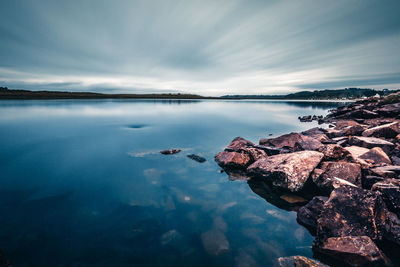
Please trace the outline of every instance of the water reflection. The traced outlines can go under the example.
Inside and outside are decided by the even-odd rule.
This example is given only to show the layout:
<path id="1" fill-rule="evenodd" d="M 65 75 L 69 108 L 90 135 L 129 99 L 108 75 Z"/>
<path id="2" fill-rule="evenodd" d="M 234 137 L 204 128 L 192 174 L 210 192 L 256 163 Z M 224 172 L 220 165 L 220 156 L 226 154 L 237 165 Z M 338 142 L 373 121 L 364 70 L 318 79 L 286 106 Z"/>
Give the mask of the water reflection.
<path id="1" fill-rule="evenodd" d="M 76 101 L 0 101 L 0 167 L 1 171 L 0 188 L 0 248 L 15 266 L 55 266 L 60 265 L 93 266 L 173 266 L 180 265 L 241 266 L 246 263 L 263 266 L 273 266 L 277 257 L 297 254 L 311 257 L 312 236 L 297 224 L 295 210 L 298 203 L 288 205 L 294 197 L 272 191 L 267 185 L 240 180 L 230 181 L 225 173 L 221 173 L 213 158 L 230 140 L 239 135 L 254 141 L 271 133 L 276 135 L 283 132 L 300 131 L 314 124 L 299 124 L 297 116 L 310 114 L 310 109 L 320 114 L 326 113 L 326 107 L 291 105 L 283 102 L 247 101 L 185 101 L 181 103 L 156 101 L 116 101 L 112 100 Z M 183 151 L 175 155 L 160 155 L 159 150 L 179 147 Z M 200 164 L 187 157 L 188 153 L 200 155 L 207 160 Z"/>

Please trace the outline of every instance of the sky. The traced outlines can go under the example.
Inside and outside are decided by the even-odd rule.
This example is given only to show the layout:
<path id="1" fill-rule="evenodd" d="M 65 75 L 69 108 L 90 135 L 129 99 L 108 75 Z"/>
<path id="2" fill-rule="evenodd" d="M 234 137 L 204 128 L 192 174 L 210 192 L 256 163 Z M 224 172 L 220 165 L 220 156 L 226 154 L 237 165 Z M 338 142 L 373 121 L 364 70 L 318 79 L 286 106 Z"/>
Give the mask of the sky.
<path id="1" fill-rule="evenodd" d="M 235 94 L 283 94 L 306 90 L 354 87 L 400 89 L 400 0 L 337 0 L 333 1 L 323 0 L 263 0 L 174 0 L 68 0 L 0 0 L 0 86 L 18 89 L 42 90 L 93 91 L 108 93 L 163 93 L 168 92 L 193 93 L 208 96 Z"/>

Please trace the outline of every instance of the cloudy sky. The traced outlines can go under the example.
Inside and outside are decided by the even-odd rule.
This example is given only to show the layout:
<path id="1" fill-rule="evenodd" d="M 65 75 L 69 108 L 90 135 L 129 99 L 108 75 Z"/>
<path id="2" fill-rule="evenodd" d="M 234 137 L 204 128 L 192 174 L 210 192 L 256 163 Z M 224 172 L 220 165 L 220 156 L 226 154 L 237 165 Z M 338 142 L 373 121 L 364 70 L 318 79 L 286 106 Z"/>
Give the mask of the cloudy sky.
<path id="1" fill-rule="evenodd" d="M 222 0 L 145 0 L 141 1 L 129 0 L 0 0 L 0 84 L 12 88 L 66 90 L 87 90 L 113 93 L 118 92 L 142 93 L 147 92 L 188 92 L 207 95 L 242 94 L 279 94 L 311 89 L 355 87 L 382 88 L 400 88 L 400 1 L 372 0 L 316 0 L 280 1 Z"/>

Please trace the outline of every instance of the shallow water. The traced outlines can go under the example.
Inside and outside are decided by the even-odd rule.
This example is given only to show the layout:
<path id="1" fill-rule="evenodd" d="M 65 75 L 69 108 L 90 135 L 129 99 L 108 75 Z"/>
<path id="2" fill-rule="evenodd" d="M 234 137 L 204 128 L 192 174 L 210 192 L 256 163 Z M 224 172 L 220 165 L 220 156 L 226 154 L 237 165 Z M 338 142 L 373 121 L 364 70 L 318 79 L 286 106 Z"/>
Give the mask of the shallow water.
<path id="1" fill-rule="evenodd" d="M 306 229 L 296 223 L 296 212 L 279 208 L 253 192 L 246 181 L 230 181 L 225 173 L 220 172 L 212 157 L 238 135 L 256 142 L 263 137 L 312 128 L 316 123 L 299 123 L 296 117 L 310 114 L 323 115 L 338 104 L 330 103 L 255 101 L 102 100 L 62 100 L 36 101 L 0 101 L 0 220 L 0 249 L 15 266 L 131 266 L 177 266 L 271 266 L 280 256 L 301 255 L 312 257 L 311 245 L 313 238 Z M 175 155 L 160 155 L 159 150 L 179 148 L 183 151 Z M 187 158 L 187 154 L 196 154 L 206 158 L 207 162 L 201 163 Z"/>

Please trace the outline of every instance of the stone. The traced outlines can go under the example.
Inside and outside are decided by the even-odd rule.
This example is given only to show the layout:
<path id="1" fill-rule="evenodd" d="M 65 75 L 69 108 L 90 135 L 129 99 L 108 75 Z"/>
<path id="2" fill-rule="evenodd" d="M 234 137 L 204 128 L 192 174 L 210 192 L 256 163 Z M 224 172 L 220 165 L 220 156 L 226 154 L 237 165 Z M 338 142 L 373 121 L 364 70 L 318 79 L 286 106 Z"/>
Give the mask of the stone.
<path id="1" fill-rule="evenodd" d="M 389 152 L 394 146 L 394 144 L 388 141 L 379 138 L 371 137 L 367 137 L 353 136 L 349 141 L 350 144 L 353 145 L 367 148 L 380 147 L 386 152 Z"/>
<path id="2" fill-rule="evenodd" d="M 370 169 L 370 170 L 373 174 L 387 178 L 397 178 L 400 173 L 400 166 L 396 166 L 383 166 Z"/>
<path id="3" fill-rule="evenodd" d="M 165 155 L 176 154 L 182 151 L 179 149 L 170 149 L 168 150 L 164 150 L 160 151 L 160 153 Z"/>
<path id="4" fill-rule="evenodd" d="M 400 220 L 398 216 L 394 213 L 390 212 L 388 212 L 387 217 L 386 224 L 385 222 L 384 236 L 385 240 L 386 240 L 399 246 L 400 246 Z"/>
<path id="5" fill-rule="evenodd" d="M 282 153 L 287 153 L 291 151 L 284 151 L 281 149 L 273 147 L 260 145 L 256 145 L 255 148 L 262 150 L 269 156 L 276 155 Z"/>
<path id="6" fill-rule="evenodd" d="M 393 103 L 395 104 L 390 104 L 384 105 L 381 107 L 377 109 L 377 113 L 378 113 L 383 116 L 390 117 L 395 117 L 399 115 L 400 113 L 400 103 Z"/>
<path id="7" fill-rule="evenodd" d="M 190 154 L 186 156 L 191 159 L 200 163 L 202 163 L 206 161 L 207 160 L 203 157 L 193 154 Z"/>
<path id="8" fill-rule="evenodd" d="M 317 221 L 318 219 L 324 204 L 328 199 L 328 197 L 318 196 L 316 196 L 309 202 L 304 206 L 299 209 L 297 213 L 297 221 L 302 225 L 306 227 L 311 233 L 315 235 L 317 227 Z"/>
<path id="9" fill-rule="evenodd" d="M 366 189 L 370 190 L 374 183 L 375 184 L 377 182 L 383 181 L 384 179 L 385 178 L 378 176 L 368 175 L 364 177 L 362 183 L 363 188 Z"/>
<path id="10" fill-rule="evenodd" d="M 347 159 L 351 157 L 350 153 L 341 146 L 336 144 L 327 144 L 319 149 L 319 153 L 320 152 L 324 154 L 324 160 L 332 161 L 341 160 Z"/>
<path id="11" fill-rule="evenodd" d="M 359 124 L 351 126 L 348 126 L 340 130 L 341 132 L 341 136 L 347 136 L 358 135 L 362 134 L 365 129 L 365 127 Z"/>
<path id="12" fill-rule="evenodd" d="M 299 192 L 305 185 L 311 173 L 320 162 L 323 157 L 322 153 L 314 151 L 301 151 L 297 152 L 276 155 L 261 159 L 249 166 L 247 170 L 250 175 L 263 178 L 268 181 L 272 182 L 274 186 L 294 192 Z"/>
<path id="13" fill-rule="evenodd" d="M 268 154 L 262 149 L 261 149 L 254 147 L 249 147 L 243 150 L 243 151 L 248 154 L 249 154 L 252 160 L 252 161 L 256 161 L 262 158 L 268 157 Z"/>
<path id="14" fill-rule="evenodd" d="M 390 159 L 386 153 L 379 147 L 374 147 L 367 152 L 359 156 L 360 159 L 373 161 L 374 164 L 390 164 L 392 163 Z"/>
<path id="15" fill-rule="evenodd" d="M 371 190 L 376 191 L 378 191 L 382 193 L 382 198 L 385 202 L 388 209 L 389 210 L 393 212 L 398 216 L 400 216 L 400 180 L 396 179 L 385 179 L 385 180 L 377 182 L 372 186 Z"/>
<path id="16" fill-rule="evenodd" d="M 278 266 L 281 267 L 328 267 L 330 266 L 321 263 L 321 262 L 314 260 L 308 258 L 303 256 L 292 256 L 288 257 L 282 257 L 278 258 Z"/>
<path id="17" fill-rule="evenodd" d="M 368 236 L 346 236 L 344 237 L 332 237 L 327 239 L 321 244 L 313 247 L 314 251 L 319 254 L 327 256 L 332 259 L 338 262 L 343 262 L 351 266 L 390 266 L 390 263 L 386 256 L 383 253 Z"/>
<path id="18" fill-rule="evenodd" d="M 217 164 L 223 168 L 232 169 L 244 169 L 251 163 L 251 159 L 249 155 L 247 153 L 241 152 L 234 152 L 225 151 L 218 153 L 215 157 L 215 162 L 216 160 Z"/>
<path id="19" fill-rule="evenodd" d="M 362 134 L 362 136 L 368 137 L 372 136 L 375 137 L 394 138 L 399 134 L 400 134 L 400 128 L 398 123 L 397 121 L 391 123 L 378 126 L 365 130 Z"/>
<path id="20" fill-rule="evenodd" d="M 304 135 L 297 133 L 291 133 L 289 134 L 281 135 L 281 136 L 274 138 L 265 139 L 261 139 L 259 142 L 260 145 L 269 146 L 280 148 L 287 148 L 291 150 L 291 151 L 295 151 L 295 149 L 300 150 L 316 150 L 323 145 L 322 144 L 322 143 L 316 139 L 313 138 L 309 136 Z"/>
<path id="21" fill-rule="evenodd" d="M 322 143 L 329 142 L 329 138 L 328 138 L 325 133 L 327 131 L 323 129 L 318 127 L 314 127 L 316 128 L 312 128 L 306 131 L 303 131 L 302 133 L 303 135 L 311 137 L 317 140 Z"/>
<path id="22" fill-rule="evenodd" d="M 349 146 L 351 147 L 346 147 L 343 149 L 350 153 L 350 155 L 353 161 L 361 164 L 362 165 L 369 165 L 366 161 L 360 158 L 360 156 L 370 151 L 369 150 L 369 149 L 363 147 L 355 146 Z"/>
<path id="23" fill-rule="evenodd" d="M 361 186 L 361 169 L 359 164 L 346 162 L 322 162 L 321 168 L 323 171 L 321 175 L 317 176 L 313 176 L 313 181 L 319 189 L 321 193 L 329 195 L 332 190 L 342 185 Z"/>
<path id="24" fill-rule="evenodd" d="M 342 186 L 333 190 L 329 198 L 325 203 L 321 212 L 318 222 L 317 234 L 318 240 L 323 240 L 329 237 L 362 236 L 367 236 L 374 240 L 381 240 L 383 235 L 382 231 L 385 224 L 387 213 L 388 211 L 379 193 L 374 191 L 365 190 L 357 187 L 346 186 Z"/>
<path id="25" fill-rule="evenodd" d="M 245 139 L 241 137 L 235 137 L 225 149 L 227 151 L 240 152 L 244 149 L 254 146 L 254 143 Z"/>

